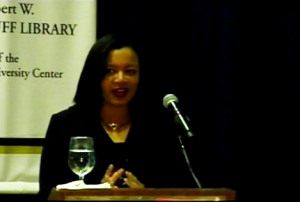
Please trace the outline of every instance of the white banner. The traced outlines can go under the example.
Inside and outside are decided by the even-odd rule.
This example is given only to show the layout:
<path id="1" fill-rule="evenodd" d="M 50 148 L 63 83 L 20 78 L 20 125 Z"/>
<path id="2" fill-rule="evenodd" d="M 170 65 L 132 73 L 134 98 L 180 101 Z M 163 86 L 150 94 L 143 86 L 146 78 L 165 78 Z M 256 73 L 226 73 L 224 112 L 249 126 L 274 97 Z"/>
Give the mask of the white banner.
<path id="1" fill-rule="evenodd" d="M 79 77 L 89 50 L 96 39 L 96 0 L 0 0 L 0 138 L 44 138 L 51 115 L 68 107 L 72 104 Z M 3 148 L 0 153 L 0 193 L 38 193 L 38 182 L 40 158 L 40 154 L 23 154 L 5 153 Z"/>
<path id="2" fill-rule="evenodd" d="M 87 55 L 89 50 L 96 39 L 96 0 L 0 0 L 0 137 L 19 138 L 44 138 L 51 114 L 59 111 L 71 105 L 73 100 L 79 77 Z"/>
<path id="3" fill-rule="evenodd" d="M 38 182 L 39 180 L 39 174 L 40 156 L 42 155 L 36 154 L 0 154 L 1 163 L 0 166 L 0 182 Z M 0 186 L 0 190 L 2 189 Z"/>

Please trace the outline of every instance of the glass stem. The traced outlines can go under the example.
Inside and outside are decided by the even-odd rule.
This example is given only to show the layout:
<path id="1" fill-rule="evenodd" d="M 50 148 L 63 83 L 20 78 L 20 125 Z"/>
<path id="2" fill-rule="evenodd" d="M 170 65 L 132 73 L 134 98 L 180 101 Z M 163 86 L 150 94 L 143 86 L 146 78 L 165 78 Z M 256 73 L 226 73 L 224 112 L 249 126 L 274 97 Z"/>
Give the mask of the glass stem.
<path id="1" fill-rule="evenodd" d="M 85 181 L 84 180 L 84 175 L 79 175 L 79 180 Z"/>

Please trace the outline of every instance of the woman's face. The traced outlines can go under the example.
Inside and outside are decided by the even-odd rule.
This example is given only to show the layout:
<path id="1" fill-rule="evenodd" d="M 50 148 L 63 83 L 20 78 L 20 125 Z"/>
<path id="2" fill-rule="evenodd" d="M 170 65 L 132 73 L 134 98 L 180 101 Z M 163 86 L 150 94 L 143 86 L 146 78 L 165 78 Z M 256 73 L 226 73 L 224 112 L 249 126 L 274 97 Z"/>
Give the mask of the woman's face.
<path id="1" fill-rule="evenodd" d="M 123 106 L 128 105 L 136 93 L 139 81 L 139 62 L 138 58 L 136 54 L 132 49 L 128 47 L 124 47 L 124 48 L 112 50 L 108 55 L 107 66 L 108 72 L 104 78 L 101 82 L 101 87 L 103 92 L 103 96 L 105 104 L 116 106 Z"/>

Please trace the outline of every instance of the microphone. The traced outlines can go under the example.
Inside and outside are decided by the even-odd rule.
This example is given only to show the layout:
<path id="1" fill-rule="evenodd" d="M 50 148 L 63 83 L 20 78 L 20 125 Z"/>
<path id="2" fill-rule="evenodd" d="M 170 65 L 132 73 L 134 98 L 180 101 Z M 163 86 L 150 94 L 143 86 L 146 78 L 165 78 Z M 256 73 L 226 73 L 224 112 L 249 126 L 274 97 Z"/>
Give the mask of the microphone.
<path id="1" fill-rule="evenodd" d="M 173 94 L 167 94 L 163 99 L 163 106 L 168 109 L 171 106 L 176 115 L 175 120 L 176 123 L 180 122 L 181 124 L 187 132 L 187 136 L 189 137 L 193 137 L 194 135 L 190 130 L 187 123 L 181 114 L 179 110 L 176 105 L 177 102 L 178 104 L 178 98 Z M 190 162 L 181 137 L 180 134 L 178 137 L 184 157 L 190 172 L 195 182 L 200 189 L 203 187 L 197 178 L 190 164 Z"/>
<path id="2" fill-rule="evenodd" d="M 187 133 L 185 134 L 189 137 L 193 137 L 194 135 L 191 131 L 189 127 L 188 126 L 187 122 L 176 105 L 176 103 L 178 103 L 179 102 L 177 97 L 173 94 L 168 94 L 164 96 L 163 101 L 163 106 L 168 109 L 168 108 L 172 108 L 176 115 L 175 120 L 176 123 L 180 123 L 186 131 Z"/>

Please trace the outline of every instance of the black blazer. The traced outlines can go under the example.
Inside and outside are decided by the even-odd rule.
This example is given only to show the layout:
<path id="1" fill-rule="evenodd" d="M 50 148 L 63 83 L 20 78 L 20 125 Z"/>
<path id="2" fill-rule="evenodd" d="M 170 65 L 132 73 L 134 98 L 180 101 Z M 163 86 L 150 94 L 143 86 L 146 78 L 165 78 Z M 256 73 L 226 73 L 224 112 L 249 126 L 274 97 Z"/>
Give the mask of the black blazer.
<path id="1" fill-rule="evenodd" d="M 40 184 L 40 196 L 47 198 L 52 187 L 73 181 L 78 180 L 78 176 L 73 173 L 68 165 L 68 153 L 70 137 L 75 136 L 90 136 L 94 138 L 96 159 L 96 164 L 93 170 L 85 176 L 85 184 L 99 184 L 109 164 L 113 164 L 118 167 L 121 167 L 131 172 L 144 184 L 146 188 L 188 188 L 197 187 L 190 173 L 183 156 L 177 137 L 180 130 L 175 126 L 173 120 L 161 113 L 156 116 L 151 117 L 142 115 L 133 117 L 132 126 L 130 130 L 125 144 L 122 145 L 113 143 L 102 127 L 98 117 L 98 113 L 93 114 L 78 105 L 75 105 L 67 109 L 52 115 L 46 135 L 45 144 L 41 155 L 40 174 L 39 182 Z"/>

